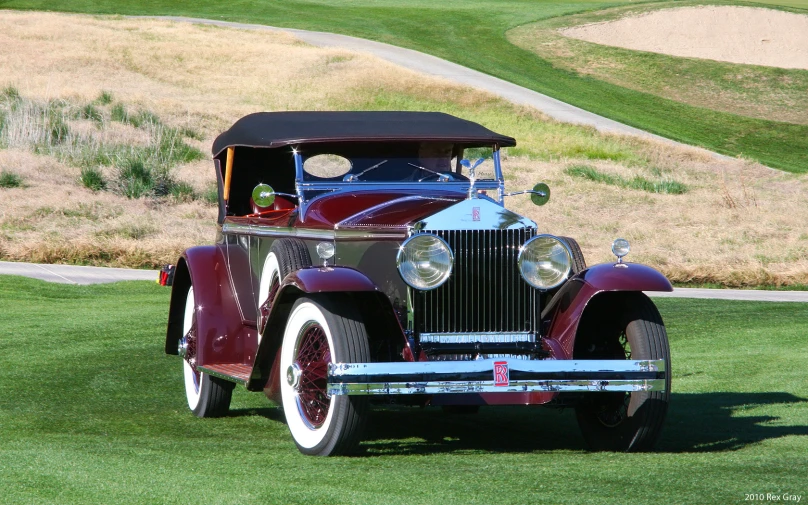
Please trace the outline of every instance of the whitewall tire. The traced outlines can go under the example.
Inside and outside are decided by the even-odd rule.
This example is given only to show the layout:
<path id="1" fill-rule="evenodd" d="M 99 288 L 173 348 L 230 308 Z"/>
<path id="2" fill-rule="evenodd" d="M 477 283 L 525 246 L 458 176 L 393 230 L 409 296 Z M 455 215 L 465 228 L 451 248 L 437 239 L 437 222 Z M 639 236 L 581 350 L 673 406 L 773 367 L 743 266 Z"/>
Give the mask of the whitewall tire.
<path id="1" fill-rule="evenodd" d="M 183 337 L 185 341 L 186 355 L 183 360 L 183 372 L 186 396 L 189 409 L 199 417 L 218 417 L 226 414 L 229 409 L 234 383 L 210 376 L 196 369 L 196 361 L 197 331 L 195 327 L 196 319 L 196 306 L 193 285 L 188 290 L 186 299 L 183 323 Z"/>
<path id="2" fill-rule="evenodd" d="M 263 266 L 259 288 L 259 295 L 258 299 L 260 304 L 267 304 L 267 316 L 272 300 L 269 300 L 270 294 L 275 295 L 280 285 L 281 278 L 280 267 L 277 256 L 274 252 L 270 252 L 265 261 Z M 263 334 L 258 333 L 258 341 L 260 344 Z"/>
<path id="3" fill-rule="evenodd" d="M 321 296 L 299 298 L 290 312 L 283 338 L 280 359 L 280 378 L 282 402 L 288 427 L 299 450 L 305 454 L 325 456 L 350 453 L 357 447 L 365 421 L 368 398 L 352 396 L 329 396 L 326 391 L 328 364 L 343 362 L 365 362 L 370 360 L 368 340 L 364 325 L 357 313 L 349 303 Z"/>

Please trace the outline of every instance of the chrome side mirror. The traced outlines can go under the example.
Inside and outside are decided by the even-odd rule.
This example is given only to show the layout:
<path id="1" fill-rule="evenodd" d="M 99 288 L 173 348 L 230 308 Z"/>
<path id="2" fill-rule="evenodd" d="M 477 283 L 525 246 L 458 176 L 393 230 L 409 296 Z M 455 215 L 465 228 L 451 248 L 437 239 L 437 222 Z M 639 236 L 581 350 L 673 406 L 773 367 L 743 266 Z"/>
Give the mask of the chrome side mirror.
<path id="1" fill-rule="evenodd" d="M 544 183 L 537 183 L 532 190 L 526 190 L 503 194 L 503 196 L 511 196 L 523 194 L 531 194 L 531 201 L 538 206 L 542 206 L 548 202 L 550 198 L 550 189 L 548 185 Z"/>
<path id="2" fill-rule="evenodd" d="M 538 183 L 532 188 L 534 189 L 530 192 L 531 196 L 531 201 L 537 206 L 543 206 L 549 201 L 550 197 L 550 190 L 549 186 L 545 183 Z"/>

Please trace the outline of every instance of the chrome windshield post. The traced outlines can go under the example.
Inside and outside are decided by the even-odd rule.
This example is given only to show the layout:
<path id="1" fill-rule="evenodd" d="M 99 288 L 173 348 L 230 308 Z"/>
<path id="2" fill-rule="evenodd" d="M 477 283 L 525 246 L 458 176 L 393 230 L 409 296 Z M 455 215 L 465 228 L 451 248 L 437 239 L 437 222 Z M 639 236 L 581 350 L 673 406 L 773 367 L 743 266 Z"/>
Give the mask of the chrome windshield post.
<path id="1" fill-rule="evenodd" d="M 504 178 L 502 172 L 500 150 L 498 145 L 494 147 L 493 152 L 492 151 L 493 156 L 495 175 L 496 180 L 498 185 L 497 198 L 499 204 L 504 206 Z"/>
<path id="2" fill-rule="evenodd" d="M 302 186 L 303 180 L 303 163 L 302 156 L 298 150 L 299 149 L 293 147 L 292 151 L 295 167 L 295 190 L 297 195 L 300 208 L 300 218 L 301 222 L 305 222 L 305 210 L 307 206 L 307 202 L 305 200 Z"/>

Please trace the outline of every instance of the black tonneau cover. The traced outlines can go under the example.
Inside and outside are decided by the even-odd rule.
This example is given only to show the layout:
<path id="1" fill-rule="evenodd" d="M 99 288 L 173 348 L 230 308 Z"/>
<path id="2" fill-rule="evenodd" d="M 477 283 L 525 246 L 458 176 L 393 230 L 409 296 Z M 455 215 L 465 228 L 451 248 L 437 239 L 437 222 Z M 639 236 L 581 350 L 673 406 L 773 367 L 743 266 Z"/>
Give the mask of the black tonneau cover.
<path id="1" fill-rule="evenodd" d="M 443 113 L 430 112 L 376 111 L 297 111 L 292 112 L 265 112 L 250 114 L 240 119 L 228 130 L 217 137 L 213 144 L 212 152 L 215 158 L 226 148 L 239 146 L 273 148 L 287 145 L 318 142 L 385 141 L 442 141 L 465 144 L 472 148 L 496 144 L 503 148 L 516 145 L 515 139 L 494 132 L 476 123 Z"/>

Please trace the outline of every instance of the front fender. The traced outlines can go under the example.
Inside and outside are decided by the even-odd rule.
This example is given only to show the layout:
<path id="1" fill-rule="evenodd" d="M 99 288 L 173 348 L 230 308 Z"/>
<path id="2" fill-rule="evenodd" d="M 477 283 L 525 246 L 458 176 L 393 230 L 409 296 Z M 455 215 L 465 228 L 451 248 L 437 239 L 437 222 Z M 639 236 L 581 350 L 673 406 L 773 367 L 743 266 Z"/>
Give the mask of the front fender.
<path id="1" fill-rule="evenodd" d="M 344 292 L 365 292 L 379 291 L 376 285 L 366 276 L 355 269 L 344 267 L 313 267 L 303 269 L 290 273 L 284 280 L 281 287 L 281 291 L 291 286 L 303 293 Z"/>
<path id="2" fill-rule="evenodd" d="M 645 265 L 632 263 L 616 264 L 608 263 L 593 266 L 581 272 L 569 280 L 550 301 L 542 313 L 542 320 L 550 319 L 550 326 L 546 338 L 547 344 L 552 350 L 554 357 L 558 359 L 571 359 L 573 352 L 578 326 L 589 303 L 597 295 L 608 292 L 673 291 L 673 287 L 665 276 L 656 270 Z"/>
<path id="3" fill-rule="evenodd" d="M 254 345 L 256 331 L 243 325 L 228 275 L 226 259 L 221 247 L 214 245 L 191 248 L 183 252 L 177 264 L 170 305 L 165 350 L 166 354 L 177 354 L 177 346 L 182 334 L 185 305 L 188 288 L 193 284 L 196 309 L 197 335 L 197 364 L 202 365 L 216 363 L 243 363 L 245 359 L 245 348 L 252 341 Z"/>
<path id="4" fill-rule="evenodd" d="M 290 273 L 282 282 L 263 324 L 263 337 L 258 348 L 254 365 L 247 388 L 253 390 L 265 388 L 270 399 L 277 396 L 279 372 L 276 358 L 282 342 L 286 324 L 292 306 L 299 297 L 309 294 L 331 293 L 337 296 L 349 296 L 355 300 L 364 319 L 371 340 L 401 337 L 401 341 L 408 345 L 393 308 L 387 296 L 366 276 L 357 270 L 346 267 L 309 267 Z"/>
<path id="5" fill-rule="evenodd" d="M 608 263 L 595 265 L 579 273 L 576 277 L 580 279 L 601 291 L 673 291 L 673 287 L 667 278 L 661 273 L 653 268 L 641 264 L 631 263 L 625 263 L 617 264 Z"/>

